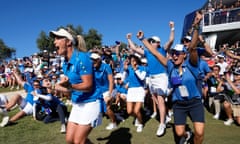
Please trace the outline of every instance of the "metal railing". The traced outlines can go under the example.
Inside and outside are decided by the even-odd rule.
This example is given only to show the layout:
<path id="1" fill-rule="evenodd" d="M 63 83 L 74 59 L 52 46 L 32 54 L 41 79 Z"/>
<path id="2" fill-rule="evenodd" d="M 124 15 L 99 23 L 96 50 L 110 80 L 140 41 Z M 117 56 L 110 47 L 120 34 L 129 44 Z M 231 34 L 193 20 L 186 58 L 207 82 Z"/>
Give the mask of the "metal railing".
<path id="1" fill-rule="evenodd" d="M 230 23 L 236 22 L 240 22 L 240 8 L 233 8 L 235 9 L 222 10 L 210 12 L 205 12 L 204 15 L 203 22 L 203 26 L 207 26 L 214 25 Z"/>

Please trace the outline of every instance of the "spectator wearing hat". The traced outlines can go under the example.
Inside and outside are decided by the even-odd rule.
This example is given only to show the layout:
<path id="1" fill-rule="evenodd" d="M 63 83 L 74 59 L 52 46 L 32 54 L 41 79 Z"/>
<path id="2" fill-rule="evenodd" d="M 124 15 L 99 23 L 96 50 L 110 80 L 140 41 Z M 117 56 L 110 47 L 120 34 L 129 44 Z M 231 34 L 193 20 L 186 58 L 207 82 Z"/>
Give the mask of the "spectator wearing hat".
<path id="1" fill-rule="evenodd" d="M 220 75 L 224 75 L 224 72 L 228 69 L 228 65 L 226 61 L 225 60 L 225 56 L 221 54 L 217 55 L 217 63 L 216 64 L 220 66 L 221 70 L 220 68 Z"/>
<path id="2" fill-rule="evenodd" d="M 92 52 L 94 53 L 91 53 L 90 58 L 92 59 L 94 70 L 94 79 L 96 84 L 97 90 L 98 88 L 101 92 L 101 99 L 103 99 L 106 105 L 106 111 L 103 111 L 107 114 L 111 121 L 106 128 L 106 130 L 112 130 L 118 127 L 117 126 L 116 118 L 113 111 L 112 112 L 111 106 L 113 99 L 112 95 L 114 84 L 114 82 L 112 70 L 110 66 L 102 61 L 100 54 L 96 52 Z"/>
<path id="3" fill-rule="evenodd" d="M 116 83 L 115 84 L 116 95 L 115 104 L 116 104 L 121 107 L 119 108 L 122 109 L 126 106 L 127 87 L 126 82 L 124 82 L 123 74 L 121 73 L 117 73 L 115 76 Z"/>
<path id="4" fill-rule="evenodd" d="M 91 59 L 90 58 L 86 48 L 86 44 L 82 36 L 80 35 L 75 36 L 71 29 L 65 29 L 61 28 L 56 31 L 51 31 L 50 34 L 54 39 L 54 45 L 57 51 L 57 54 L 65 58 L 62 66 L 63 72 L 66 77 L 61 81 L 55 85 L 55 89 L 59 91 L 66 92 L 71 92 L 72 107 L 68 121 L 66 135 L 66 143 L 86 143 L 88 136 L 93 128 L 100 125 L 101 120 L 100 103 L 98 98 L 101 93 L 96 88 L 94 82 L 94 78 Z M 70 84 L 71 89 L 61 85 L 66 83 Z"/>
<path id="5" fill-rule="evenodd" d="M 197 11 L 193 24 L 193 36 L 190 47 L 188 49 L 189 54 L 187 54 L 186 46 L 178 44 L 171 50 L 172 59 L 168 59 L 163 55 L 156 50 L 148 41 L 148 40 L 144 38 L 144 35 L 142 31 L 138 32 L 137 36 L 144 44 L 163 65 L 166 66 L 169 75 L 169 79 L 170 85 L 173 89 L 172 94 L 173 109 L 174 117 L 174 123 L 175 127 L 176 135 L 180 138 L 179 143 L 185 143 L 189 141 L 193 133 L 189 130 L 186 131 L 185 128 L 187 117 L 189 115 L 193 123 L 194 131 L 194 144 L 200 144 L 203 142 L 204 134 L 204 124 L 205 126 L 204 109 L 202 99 L 201 90 L 198 84 L 198 80 L 197 78 L 200 74 L 198 60 L 199 59 L 198 54 L 196 48 L 198 41 L 198 30 L 199 24 L 203 16 Z"/>
<path id="6" fill-rule="evenodd" d="M 127 59 L 124 63 L 124 69 L 126 73 L 127 77 L 126 75 L 127 91 L 127 100 L 126 98 L 127 104 L 127 113 L 132 116 L 136 118 L 135 122 L 135 126 L 137 126 L 137 132 L 142 132 L 143 128 L 143 121 L 141 111 L 141 109 L 143 105 L 145 97 L 144 82 L 144 81 L 146 77 L 146 71 L 145 67 L 141 66 L 139 54 L 131 54 L 129 58 L 129 62 Z"/>
<path id="7" fill-rule="evenodd" d="M 131 40 L 131 34 L 127 34 L 127 39 L 131 49 L 140 54 L 145 56 L 147 58 L 149 71 L 149 84 L 150 92 L 151 92 L 154 104 L 158 103 L 157 106 L 158 106 L 160 123 L 156 133 L 157 136 L 162 136 L 165 132 L 166 127 L 165 120 L 166 116 L 166 112 L 165 97 L 167 92 L 168 86 L 168 78 L 167 74 L 166 69 L 148 49 L 142 49 L 136 48 L 134 44 Z M 173 44 L 174 38 L 174 22 L 169 22 L 170 30 L 170 34 L 169 41 L 163 46 L 165 47 L 161 47 L 160 42 L 160 38 L 156 36 L 154 36 L 148 39 L 148 41 L 152 46 L 155 49 L 164 56 L 166 57 L 167 51 L 171 46 Z M 155 114 L 156 116 L 156 113 L 152 113 Z"/>

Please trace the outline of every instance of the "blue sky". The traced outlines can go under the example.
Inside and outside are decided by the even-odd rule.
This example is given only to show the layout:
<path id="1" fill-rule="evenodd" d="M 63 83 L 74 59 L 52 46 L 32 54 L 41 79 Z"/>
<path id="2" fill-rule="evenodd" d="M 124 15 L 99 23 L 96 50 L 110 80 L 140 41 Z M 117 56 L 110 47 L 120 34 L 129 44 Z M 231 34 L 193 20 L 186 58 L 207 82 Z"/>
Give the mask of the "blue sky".
<path id="1" fill-rule="evenodd" d="M 48 32 L 55 29 L 60 26 L 65 26 L 68 24 L 73 24 L 74 26 L 81 25 L 85 33 L 91 28 L 97 29 L 98 33 L 103 34 L 103 45 L 113 45 L 116 40 L 117 40 L 127 43 L 125 36 L 128 32 L 134 33 L 133 41 L 138 42 L 135 36 L 138 30 L 144 30 L 146 38 L 155 35 L 160 37 L 163 45 L 168 40 L 169 36 L 169 21 L 175 21 L 175 43 L 178 43 L 181 37 L 184 18 L 185 15 L 203 6 L 206 0 L 126 0 L 0 0 L 0 37 L 5 43 L 8 46 L 16 49 L 16 57 L 28 56 L 38 51 L 36 41 L 41 31 Z"/>

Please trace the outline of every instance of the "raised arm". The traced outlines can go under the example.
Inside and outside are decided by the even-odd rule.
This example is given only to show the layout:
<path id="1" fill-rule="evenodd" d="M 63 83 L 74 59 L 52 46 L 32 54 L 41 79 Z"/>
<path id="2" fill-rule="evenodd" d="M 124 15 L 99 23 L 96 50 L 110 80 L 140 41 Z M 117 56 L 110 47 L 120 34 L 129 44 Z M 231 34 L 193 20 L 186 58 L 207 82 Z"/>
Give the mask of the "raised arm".
<path id="1" fill-rule="evenodd" d="M 132 35 L 133 34 L 129 33 L 126 35 L 126 37 L 128 41 L 129 47 L 134 51 L 140 54 L 140 55 L 144 55 L 144 50 L 136 47 L 132 40 L 131 41 Z"/>
<path id="2" fill-rule="evenodd" d="M 137 34 L 137 38 L 141 41 L 142 41 L 146 48 L 148 48 L 151 53 L 165 66 L 167 65 L 167 58 L 165 57 L 161 54 L 154 48 L 152 46 L 148 41 L 148 40 L 144 38 L 144 34 L 143 31 L 139 31 Z"/>
<path id="3" fill-rule="evenodd" d="M 202 35 L 199 35 L 198 37 L 200 42 L 201 42 L 203 47 L 204 47 L 207 54 L 207 56 L 213 57 L 214 55 L 214 54 L 210 46 L 204 39 Z"/>
<path id="4" fill-rule="evenodd" d="M 235 55 L 228 50 L 225 51 L 225 52 L 227 56 L 228 56 L 234 59 L 240 60 L 240 56 Z"/>
<path id="5" fill-rule="evenodd" d="M 175 22 L 171 21 L 169 23 L 170 30 L 170 34 L 169 39 L 164 46 L 164 49 L 167 50 L 170 48 L 171 48 L 172 45 L 174 41 L 175 33 L 174 23 Z"/>
<path id="6" fill-rule="evenodd" d="M 25 82 L 22 78 L 19 73 L 21 73 L 17 70 L 19 69 L 14 69 L 13 74 L 14 75 L 16 79 L 18 84 L 19 84 L 23 87 Z"/>
<path id="7" fill-rule="evenodd" d="M 202 15 L 200 12 L 196 12 L 196 14 L 192 27 L 193 25 L 193 35 L 191 43 L 189 49 L 190 57 L 190 61 L 192 65 L 197 66 L 199 57 L 198 58 L 198 53 L 196 48 L 198 43 L 198 39 L 199 31 L 198 33 L 199 29 L 199 25 L 201 21 L 203 16 Z"/>

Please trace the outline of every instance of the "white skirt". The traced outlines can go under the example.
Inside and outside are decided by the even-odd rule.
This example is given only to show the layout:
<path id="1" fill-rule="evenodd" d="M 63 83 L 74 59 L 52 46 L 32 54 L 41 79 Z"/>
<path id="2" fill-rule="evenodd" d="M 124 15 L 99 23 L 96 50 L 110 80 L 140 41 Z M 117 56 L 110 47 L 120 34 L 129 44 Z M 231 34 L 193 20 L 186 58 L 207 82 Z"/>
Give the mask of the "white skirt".
<path id="1" fill-rule="evenodd" d="M 98 101 L 94 101 L 96 102 L 80 103 L 73 103 L 71 112 L 68 121 L 79 124 L 80 125 L 91 125 L 91 127 L 95 127 L 101 125 L 102 121 L 102 114 L 100 112 L 100 102 Z"/>
<path id="2" fill-rule="evenodd" d="M 143 87 L 136 87 L 132 88 L 129 88 L 127 94 L 127 102 L 144 102 L 145 95 L 145 91 Z"/>
<path id="3" fill-rule="evenodd" d="M 168 84 L 169 80 L 168 82 L 168 77 L 166 73 L 161 73 L 163 74 L 153 75 L 155 76 L 150 76 L 149 81 L 149 85 L 150 91 L 152 94 L 156 92 L 154 91 L 159 88 L 164 92 L 165 95 L 166 93 L 168 88 Z"/>

